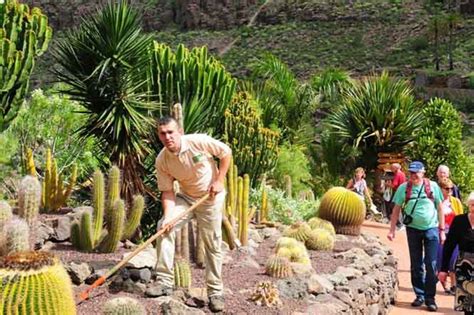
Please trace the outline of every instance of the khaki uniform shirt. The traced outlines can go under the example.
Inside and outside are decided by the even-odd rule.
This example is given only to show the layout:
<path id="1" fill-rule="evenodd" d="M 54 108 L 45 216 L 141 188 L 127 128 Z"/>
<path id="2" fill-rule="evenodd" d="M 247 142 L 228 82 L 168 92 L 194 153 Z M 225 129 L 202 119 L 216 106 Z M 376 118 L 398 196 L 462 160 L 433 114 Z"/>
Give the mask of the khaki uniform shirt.
<path id="1" fill-rule="evenodd" d="M 176 154 L 168 150 L 167 148 L 163 148 L 156 159 L 155 165 L 157 172 L 157 177 L 158 189 L 161 191 L 173 191 L 173 181 L 177 180 L 180 186 L 180 191 L 185 194 L 193 198 L 200 198 L 207 192 L 211 184 L 218 177 L 218 169 L 213 157 L 220 159 L 232 153 L 231 149 L 225 144 L 209 136 L 202 134 L 181 135 L 181 145 L 180 152 Z"/>

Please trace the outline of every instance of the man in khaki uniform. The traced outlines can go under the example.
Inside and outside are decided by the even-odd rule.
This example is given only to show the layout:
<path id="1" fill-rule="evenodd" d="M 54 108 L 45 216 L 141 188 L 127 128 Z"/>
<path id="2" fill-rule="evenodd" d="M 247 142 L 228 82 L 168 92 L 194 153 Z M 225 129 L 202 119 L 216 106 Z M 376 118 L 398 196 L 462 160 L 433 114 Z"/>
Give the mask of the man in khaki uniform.
<path id="1" fill-rule="evenodd" d="M 169 233 L 158 241 L 157 251 L 158 257 L 157 268 L 157 275 L 160 286 L 158 295 L 171 295 L 173 284 L 173 268 L 175 249 L 175 233 L 194 216 L 197 220 L 200 235 L 203 239 L 205 248 L 206 282 L 210 309 L 215 312 L 222 311 L 224 307 L 223 286 L 221 274 L 222 264 L 221 242 L 222 238 L 221 228 L 222 218 L 222 209 L 225 199 L 224 180 L 231 161 L 231 150 L 227 145 L 204 134 L 197 134 L 183 135 L 183 131 L 172 117 L 163 117 L 158 123 L 159 138 L 165 147 L 159 154 L 155 163 L 157 173 L 158 187 L 162 193 L 163 217 L 159 224 L 159 228 L 170 221 L 191 206 L 198 199 L 207 193 L 211 194 L 209 199 L 191 213 L 176 224 L 173 232 Z M 176 196 L 172 185 L 175 179 L 180 185 L 180 191 Z M 219 167 L 217 167 L 214 157 L 220 160 Z"/>

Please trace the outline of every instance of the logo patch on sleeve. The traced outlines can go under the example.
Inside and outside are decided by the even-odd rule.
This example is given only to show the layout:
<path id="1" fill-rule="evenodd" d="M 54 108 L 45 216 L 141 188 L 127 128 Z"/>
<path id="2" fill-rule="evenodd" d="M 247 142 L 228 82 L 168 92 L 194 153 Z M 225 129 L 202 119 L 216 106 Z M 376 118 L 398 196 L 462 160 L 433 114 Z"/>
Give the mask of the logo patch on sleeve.
<path id="1" fill-rule="evenodd" d="M 204 160 L 204 155 L 201 153 L 200 153 L 196 154 L 196 155 L 192 157 L 192 159 L 195 164 L 200 162 Z"/>

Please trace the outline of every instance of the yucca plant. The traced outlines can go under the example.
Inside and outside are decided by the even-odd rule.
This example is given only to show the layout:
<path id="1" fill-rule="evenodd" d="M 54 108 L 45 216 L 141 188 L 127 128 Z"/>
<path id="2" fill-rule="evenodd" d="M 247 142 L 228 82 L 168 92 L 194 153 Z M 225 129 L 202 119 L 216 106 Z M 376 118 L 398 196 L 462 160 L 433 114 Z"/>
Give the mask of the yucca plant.
<path id="1" fill-rule="evenodd" d="M 328 68 L 315 75 L 311 79 L 311 84 L 313 88 L 319 93 L 320 97 L 320 101 L 326 105 L 335 105 L 339 102 L 342 91 L 352 86 L 353 82 L 350 76 L 349 72 L 340 69 L 332 68 Z"/>
<path id="2" fill-rule="evenodd" d="M 130 7 L 127 1 L 110 2 L 94 14 L 84 17 L 80 26 L 76 29 L 66 32 L 64 38 L 59 40 L 53 54 L 60 67 L 54 69 L 58 79 L 72 87 L 63 92 L 82 104 L 88 117 L 87 123 L 80 129 L 80 135 L 85 138 L 95 137 L 104 155 L 109 157 L 110 164 L 116 164 L 123 172 L 122 191 L 127 200 L 130 200 L 133 194 L 147 191 L 141 179 L 143 172 L 141 161 L 150 152 L 142 139 L 149 135 L 152 122 L 150 112 L 158 107 L 149 105 L 145 86 L 147 79 L 143 77 L 148 61 L 148 52 L 152 42 L 151 35 L 145 35 L 141 32 L 140 17 L 136 11 Z"/>
<path id="3" fill-rule="evenodd" d="M 368 167 L 372 168 L 376 166 L 377 153 L 399 151 L 414 140 L 415 135 L 422 122 L 420 108 L 421 104 L 416 101 L 408 81 L 391 78 L 387 72 L 383 72 L 380 76 L 369 77 L 355 84 L 344 92 L 342 98 L 342 106 L 328 117 L 329 125 L 333 133 L 349 144 L 362 151 L 362 160 L 366 161 Z"/>

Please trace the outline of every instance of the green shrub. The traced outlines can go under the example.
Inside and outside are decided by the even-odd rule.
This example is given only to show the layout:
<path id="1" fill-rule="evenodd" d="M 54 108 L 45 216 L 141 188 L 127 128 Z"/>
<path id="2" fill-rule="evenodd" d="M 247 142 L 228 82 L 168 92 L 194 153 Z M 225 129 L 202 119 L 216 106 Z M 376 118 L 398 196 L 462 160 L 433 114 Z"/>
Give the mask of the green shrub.
<path id="1" fill-rule="evenodd" d="M 284 224 L 292 224 L 299 221 L 305 221 L 316 215 L 319 207 L 319 200 L 312 201 L 308 200 L 299 200 L 286 197 L 285 192 L 280 190 L 267 187 L 268 208 L 269 206 L 268 215 L 269 221 L 273 221 L 280 222 Z M 262 189 L 251 189 L 250 200 L 250 204 L 260 209 L 261 201 Z"/>
<path id="2" fill-rule="evenodd" d="M 427 49 L 429 46 L 429 42 L 427 37 L 422 35 L 421 35 L 411 39 L 409 43 L 409 48 L 414 51 L 419 52 L 419 51 Z"/>
<path id="3" fill-rule="evenodd" d="M 409 148 L 408 155 L 413 159 L 421 160 L 425 162 L 427 167 L 427 176 L 434 178 L 438 165 L 443 164 L 450 166 L 451 171 L 451 177 L 455 183 L 459 186 L 462 191 L 467 192 L 474 189 L 474 162 L 473 157 L 468 155 L 463 147 L 462 140 L 462 126 L 459 113 L 456 110 L 451 102 L 440 98 L 436 98 L 429 101 L 423 108 L 423 125 L 419 133 L 417 133 L 414 145 Z"/>
<path id="4" fill-rule="evenodd" d="M 293 196 L 297 196 L 298 193 L 309 188 L 308 182 L 311 180 L 311 177 L 308 159 L 303 151 L 302 146 L 290 145 L 285 145 L 280 147 L 280 150 L 275 168 L 271 175 L 275 179 L 277 187 L 283 190 L 285 189 L 285 181 L 284 177 L 287 175 L 291 177 L 292 188 Z"/>

